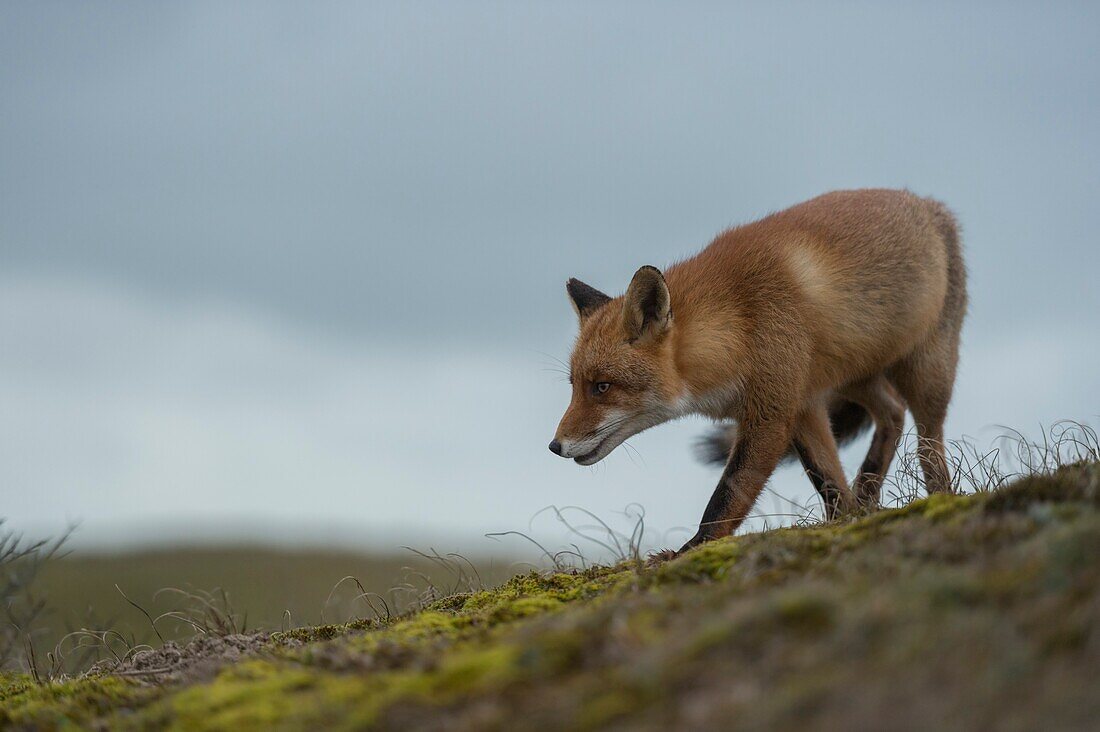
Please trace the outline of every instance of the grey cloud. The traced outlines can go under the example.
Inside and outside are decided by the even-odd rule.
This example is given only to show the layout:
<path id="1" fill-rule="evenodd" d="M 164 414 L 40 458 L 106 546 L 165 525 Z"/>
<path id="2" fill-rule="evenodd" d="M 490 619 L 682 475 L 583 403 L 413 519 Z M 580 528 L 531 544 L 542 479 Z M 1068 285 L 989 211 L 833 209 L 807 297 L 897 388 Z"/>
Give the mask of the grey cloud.
<path id="1" fill-rule="evenodd" d="M 637 439 L 644 467 L 621 455 L 597 471 L 567 470 L 542 453 L 564 399 L 541 354 L 565 357 L 575 324 L 562 286 L 569 275 L 617 293 L 638 265 L 666 263 L 695 251 L 720 229 L 837 187 L 906 186 L 949 202 L 963 222 L 973 293 L 952 434 L 981 431 L 985 425 L 1093 416 L 1100 386 L 1083 364 L 1095 363 L 1100 290 L 1094 288 L 1100 173 L 1100 8 L 1095 3 L 1037 4 L 600 4 L 34 3 L 0 6 L 0 425 L 5 511 L 28 522 L 55 515 L 59 501 L 96 520 L 172 516 L 188 510 L 179 489 L 198 490 L 209 502 L 205 519 L 238 513 L 267 496 L 266 516 L 282 515 L 305 483 L 329 499 L 316 519 L 354 512 L 378 523 L 423 522 L 423 504 L 471 529 L 510 528 L 550 501 L 577 502 L 607 512 L 639 499 L 663 527 L 694 522 L 714 476 L 691 463 L 686 446 L 698 422 L 664 428 Z M 775 484 L 790 496 L 813 497 L 803 478 L 788 471 Z M 395 491 L 409 498 L 388 513 L 375 508 Z"/>
<path id="2" fill-rule="evenodd" d="M 1092 253 L 1100 151 L 1094 130 L 1100 104 L 1096 6 L 886 5 L 629 6 L 420 5 L 302 6 L 279 4 L 84 5 L 7 4 L 2 25 L 4 113 L 0 118 L 0 262 L 7 270 L 60 270 L 124 282 L 171 296 L 219 295 L 249 301 L 287 317 L 373 338 L 524 338 L 565 318 L 559 283 L 575 273 L 617 290 L 640 261 L 666 262 L 699 248 L 715 231 L 833 187 L 906 184 L 949 201 L 964 220 L 974 273 L 976 315 L 986 330 L 1051 311 L 1044 292 L 1069 288 L 1095 307 L 1100 301 L 1076 262 Z"/>

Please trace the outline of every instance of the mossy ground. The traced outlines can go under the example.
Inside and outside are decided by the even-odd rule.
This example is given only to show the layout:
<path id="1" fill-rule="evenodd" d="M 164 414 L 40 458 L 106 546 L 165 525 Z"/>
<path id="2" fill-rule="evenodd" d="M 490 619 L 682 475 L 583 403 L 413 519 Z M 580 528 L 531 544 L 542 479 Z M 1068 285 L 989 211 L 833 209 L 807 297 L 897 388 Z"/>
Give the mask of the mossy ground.
<path id="1" fill-rule="evenodd" d="M 159 686 L 134 678 L 108 675 L 43 686 L 16 675 L 0 678 L 0 726 L 217 729 L 552 729 L 768 727 L 959 729 L 1088 728 L 1100 714 L 1095 681 L 1100 655 L 1100 465 L 1079 464 L 981 496 L 937 496 L 857 520 L 815 527 L 781 529 L 713 543 L 656 567 L 632 564 L 567 573 L 532 573 L 514 578 L 497 589 L 447 598 L 405 618 L 297 630 L 271 636 L 262 653 L 198 678 Z"/>

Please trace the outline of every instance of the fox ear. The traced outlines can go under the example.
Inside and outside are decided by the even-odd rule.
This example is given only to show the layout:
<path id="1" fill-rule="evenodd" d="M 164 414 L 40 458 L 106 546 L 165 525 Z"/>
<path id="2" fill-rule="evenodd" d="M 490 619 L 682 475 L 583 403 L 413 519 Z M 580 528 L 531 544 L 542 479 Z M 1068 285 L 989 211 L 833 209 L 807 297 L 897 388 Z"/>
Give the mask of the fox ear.
<path id="1" fill-rule="evenodd" d="M 567 281 L 566 288 L 572 304 L 580 320 L 584 320 L 602 306 L 611 300 L 609 296 L 577 279 L 572 278 Z"/>
<path id="2" fill-rule="evenodd" d="M 669 291 L 663 275 L 657 268 L 648 265 L 642 267 L 635 273 L 624 297 L 623 324 L 628 338 L 633 341 L 645 336 L 656 335 L 664 332 L 671 322 L 671 307 Z"/>

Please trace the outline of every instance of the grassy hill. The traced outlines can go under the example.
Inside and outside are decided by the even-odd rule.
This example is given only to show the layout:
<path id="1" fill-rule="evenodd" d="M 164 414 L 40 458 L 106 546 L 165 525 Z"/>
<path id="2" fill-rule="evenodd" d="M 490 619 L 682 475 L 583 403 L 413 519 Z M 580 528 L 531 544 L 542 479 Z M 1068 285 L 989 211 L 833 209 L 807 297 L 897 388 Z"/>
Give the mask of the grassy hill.
<path id="1" fill-rule="evenodd" d="M 189 644 L 142 652 L 81 678 L 45 683 L 9 673 L 0 688 L 0 726 L 217 729 L 712 729 L 717 728 L 1086 729 L 1100 719 L 1100 465 L 1088 461 L 1020 480 L 992 492 L 966 496 L 937 496 L 847 522 L 762 532 L 713 543 L 656 567 L 639 563 L 515 577 L 495 589 L 445 597 L 406 615 L 256 635 L 201 636 Z"/>

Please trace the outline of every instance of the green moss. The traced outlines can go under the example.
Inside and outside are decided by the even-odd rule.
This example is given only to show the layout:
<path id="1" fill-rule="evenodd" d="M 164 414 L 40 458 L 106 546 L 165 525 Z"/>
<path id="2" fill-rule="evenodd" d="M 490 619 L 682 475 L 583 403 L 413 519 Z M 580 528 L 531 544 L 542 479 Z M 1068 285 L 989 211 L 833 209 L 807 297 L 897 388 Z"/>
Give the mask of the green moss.
<path id="1" fill-rule="evenodd" d="M 147 710 L 141 717 L 132 721 L 135 727 L 169 725 L 180 728 L 197 730 L 216 729 L 246 730 L 329 722 L 334 722 L 339 711 L 346 709 L 349 702 L 363 701 L 363 690 L 354 677 L 320 673 L 312 669 L 296 668 L 267 661 L 250 661 L 225 670 L 212 682 L 189 687 Z"/>
<path id="2" fill-rule="evenodd" d="M 415 640 L 442 635 L 451 635 L 468 626 L 472 620 L 469 616 L 435 611 L 425 611 L 416 614 L 385 629 L 384 635 L 393 639 Z"/>
<path id="3" fill-rule="evenodd" d="M 564 604 L 561 600 L 551 597 L 534 597 L 530 598 L 521 598 L 494 606 L 488 616 L 490 623 L 494 625 L 541 614 L 550 611 L 560 609 Z"/>
<path id="4" fill-rule="evenodd" d="M 744 546 L 739 538 L 712 541 L 695 548 L 657 568 L 655 578 L 657 585 L 665 585 L 683 582 L 695 582 L 720 580 L 743 553 Z"/>
<path id="5" fill-rule="evenodd" d="M 978 505 L 979 497 L 972 495 L 963 495 L 944 493 L 937 493 L 911 502 L 899 508 L 885 509 L 861 518 L 843 526 L 840 530 L 850 538 L 862 540 L 870 539 L 889 529 L 892 525 L 913 519 L 926 519 L 932 521 L 939 521 L 958 516 L 973 509 Z"/>
<path id="6" fill-rule="evenodd" d="M 1037 475 L 1024 477 L 993 492 L 985 502 L 985 509 L 990 512 L 1020 510 L 1037 503 L 1077 501 L 1100 505 L 1100 463 L 1081 462 L 1062 467 L 1050 475 Z"/>
<path id="7" fill-rule="evenodd" d="M 479 592 L 467 597 L 461 611 L 475 611 L 489 607 L 496 607 L 520 598 L 536 598 L 551 599 L 564 603 L 589 598 L 614 585 L 630 573 L 626 566 L 618 567 L 599 567 L 582 571 L 551 573 L 533 571 L 524 575 L 518 575 L 494 590 Z"/>
<path id="8" fill-rule="evenodd" d="M 6 679 L 0 697 L 0 727 L 15 726 L 39 728 L 55 728 L 72 725 L 84 726 L 108 713 L 141 705 L 158 695 L 157 689 L 142 686 L 132 679 L 113 677 L 90 677 L 59 683 L 36 684 L 25 677 Z"/>
<path id="9" fill-rule="evenodd" d="M 0 671 L 0 703 L 8 699 L 23 693 L 36 684 L 30 674 L 12 672 Z"/>
<path id="10" fill-rule="evenodd" d="M 270 661 L 251 661 L 228 669 L 211 682 L 190 687 L 151 707 L 136 719 L 113 719 L 116 724 L 138 727 L 161 726 L 192 730 L 261 730 L 279 727 L 342 729 L 356 729 L 373 722 L 384 708 L 400 702 L 443 704 L 459 696 L 508 682 L 519 673 L 520 650 L 506 644 L 491 647 L 460 650 L 448 655 L 434 668 L 422 671 L 398 670 L 374 674 L 364 677 L 326 672 L 317 669 Z"/>
<path id="11" fill-rule="evenodd" d="M 456 612 L 463 609 L 467 601 L 474 593 L 459 593 L 435 601 L 426 606 L 424 609 L 430 611 L 437 611 Z"/>
<path id="12" fill-rule="evenodd" d="M 653 582 L 659 586 L 725 580 L 736 574 L 741 580 L 750 580 L 755 584 L 776 584 L 801 575 L 811 565 L 818 562 L 843 546 L 848 539 L 841 524 L 809 528 L 786 528 L 711 542 L 695 549 L 658 568 Z"/>
<path id="13" fill-rule="evenodd" d="M 923 501 L 923 517 L 931 521 L 941 521 L 961 514 L 972 509 L 975 501 L 968 497 L 942 493 L 930 496 Z"/>
<path id="14" fill-rule="evenodd" d="M 350 633 L 379 627 L 385 624 L 381 621 L 373 619 L 361 619 L 342 624 L 331 624 L 318 626 L 298 628 L 272 634 L 271 641 L 276 644 L 284 644 L 290 641 L 295 641 L 307 643 L 330 640 Z"/>

